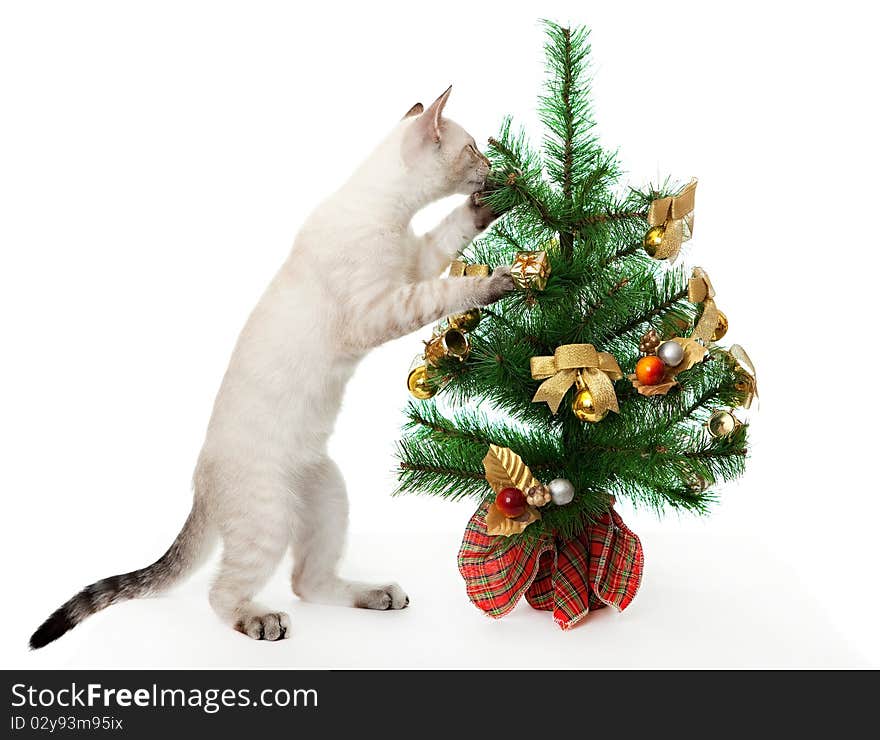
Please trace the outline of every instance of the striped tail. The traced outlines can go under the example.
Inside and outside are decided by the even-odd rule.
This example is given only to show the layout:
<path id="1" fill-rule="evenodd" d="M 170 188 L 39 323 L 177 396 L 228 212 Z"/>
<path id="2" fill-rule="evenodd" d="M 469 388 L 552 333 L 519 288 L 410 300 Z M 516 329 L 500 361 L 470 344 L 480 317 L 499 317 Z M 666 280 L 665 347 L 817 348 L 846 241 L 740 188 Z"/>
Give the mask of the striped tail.
<path id="1" fill-rule="evenodd" d="M 213 539 L 210 535 L 202 508 L 197 500 L 181 531 L 167 552 L 153 564 L 141 569 L 103 579 L 86 587 L 51 614 L 29 639 L 30 649 L 39 649 L 57 639 L 88 617 L 107 607 L 119 602 L 158 593 L 170 587 L 200 564 Z"/>

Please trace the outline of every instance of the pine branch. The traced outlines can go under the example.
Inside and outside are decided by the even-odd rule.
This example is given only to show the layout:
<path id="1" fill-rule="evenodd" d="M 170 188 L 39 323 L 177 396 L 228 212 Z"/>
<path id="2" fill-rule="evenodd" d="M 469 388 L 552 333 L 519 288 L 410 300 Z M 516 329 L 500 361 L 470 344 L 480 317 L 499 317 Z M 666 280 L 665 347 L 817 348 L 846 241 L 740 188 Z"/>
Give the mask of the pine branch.
<path id="1" fill-rule="evenodd" d="M 601 263 L 601 267 L 605 268 L 618 261 L 634 254 L 638 252 L 642 247 L 641 243 L 631 244 L 620 249 L 615 252 Z"/>
<path id="2" fill-rule="evenodd" d="M 529 190 L 522 185 L 521 180 L 517 179 L 507 186 L 509 189 L 515 192 L 534 210 L 538 213 L 544 223 L 551 229 L 556 229 L 560 226 L 560 222 L 553 216 L 549 207 L 538 198 Z"/>
<path id="3" fill-rule="evenodd" d="M 708 450 L 702 451 L 694 451 L 682 453 L 683 457 L 695 459 L 698 458 L 717 458 L 727 456 L 747 456 L 749 451 L 745 448 L 740 449 L 731 449 L 722 454 L 713 452 Z"/>
<path id="4" fill-rule="evenodd" d="M 492 318 L 505 324 L 510 329 L 517 332 L 517 328 L 508 320 L 502 315 L 484 307 L 480 310 L 484 316 Z M 543 352 L 546 348 L 545 346 L 538 337 L 532 334 L 527 334 L 522 336 L 522 340 L 529 343 L 539 351 Z"/>
<path id="5" fill-rule="evenodd" d="M 563 75 L 561 96 L 565 112 L 564 117 L 565 133 L 564 140 L 562 188 L 564 201 L 567 207 L 570 208 L 573 200 L 572 193 L 572 181 L 574 125 L 573 121 L 574 115 L 571 104 L 572 86 L 572 59 L 571 32 L 569 28 L 564 28 L 562 32 L 564 39 L 564 47 L 565 63 L 563 67 Z M 560 251 L 565 258 L 570 259 L 574 248 L 574 233 L 564 230 L 559 233 Z"/>
<path id="6" fill-rule="evenodd" d="M 563 75 L 561 96 L 565 111 L 564 122 L 565 127 L 562 188 L 566 203 L 570 204 L 572 200 L 572 179 L 574 127 L 574 112 L 571 105 L 572 85 L 572 56 L 571 33 L 570 28 L 563 28 L 562 33 L 564 40 L 564 51 L 565 63 L 563 67 Z M 571 243 L 567 247 L 571 249 Z"/>
<path id="7" fill-rule="evenodd" d="M 576 326 L 576 332 L 580 332 L 585 327 L 589 321 L 595 314 L 605 303 L 608 298 L 612 298 L 619 291 L 629 284 L 629 278 L 622 278 L 606 291 L 601 299 L 594 302 L 585 309 L 583 320 Z"/>
<path id="8" fill-rule="evenodd" d="M 622 212 L 614 212 L 591 215 L 579 220 L 574 224 L 575 228 L 591 225 L 626 219 L 643 219 L 647 218 L 647 211 L 624 211 Z"/>
<path id="9" fill-rule="evenodd" d="M 710 450 L 688 451 L 670 453 L 669 449 L 660 444 L 647 447 L 624 447 L 600 445 L 591 446 L 585 449 L 585 453 L 601 452 L 611 454 L 631 454 L 641 456 L 650 454 L 667 455 L 671 457 L 694 458 L 704 458 L 721 457 L 729 455 L 745 456 L 749 451 L 745 448 L 732 449 L 721 453 Z"/>
<path id="10" fill-rule="evenodd" d="M 635 317 L 614 331 L 613 335 L 619 337 L 634 329 L 642 324 L 649 322 L 653 318 L 664 313 L 677 303 L 688 297 L 688 289 L 683 289 L 650 310 L 643 313 Z"/>
<path id="11" fill-rule="evenodd" d="M 491 136 L 488 139 L 489 146 L 501 154 L 512 164 L 516 165 L 521 163 L 517 154 L 506 144 L 499 139 Z"/>
<path id="12" fill-rule="evenodd" d="M 681 419 L 688 419 L 699 409 L 718 397 L 720 393 L 720 388 L 716 387 L 710 387 L 703 392 L 694 402 L 687 407 L 681 416 Z"/>
<path id="13" fill-rule="evenodd" d="M 415 471 L 460 478 L 464 479 L 485 481 L 485 475 L 483 474 L 465 471 L 455 468 L 400 462 L 399 469 L 405 471 Z"/>
<path id="14" fill-rule="evenodd" d="M 427 419 L 416 411 L 411 411 L 409 417 L 413 422 L 429 429 L 437 433 L 450 437 L 467 440 L 482 445 L 488 446 L 495 443 L 489 439 L 481 435 L 465 432 L 459 429 L 449 427 Z"/>

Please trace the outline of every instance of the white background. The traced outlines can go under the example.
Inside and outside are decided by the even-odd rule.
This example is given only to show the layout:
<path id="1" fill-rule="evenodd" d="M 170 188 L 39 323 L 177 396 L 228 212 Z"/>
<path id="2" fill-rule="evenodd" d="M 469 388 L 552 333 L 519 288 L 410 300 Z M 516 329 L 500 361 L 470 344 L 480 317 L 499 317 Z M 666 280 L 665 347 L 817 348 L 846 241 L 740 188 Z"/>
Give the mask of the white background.
<path id="1" fill-rule="evenodd" d="M 877 390 L 877 147 L 875 22 L 847 4 L 583 3 L 375 3 L 155 2 L 4 2 L 0 8 L 0 326 L 0 476 L 4 607 L 0 636 L 3 666 L 652 666 L 877 666 Z M 592 25 L 595 109 L 603 142 L 619 149 L 630 182 L 640 185 L 666 174 L 700 177 L 695 234 L 685 258 L 708 269 L 732 326 L 727 341 L 744 343 L 758 366 L 764 404 L 752 427 L 752 464 L 708 519 L 658 519 L 623 507 L 624 518 L 643 538 L 648 563 L 641 593 L 623 616 L 603 611 L 570 633 L 559 632 L 548 615 L 523 607 L 499 623 L 484 618 L 468 603 L 455 566 L 456 547 L 473 505 L 390 495 L 407 368 L 425 331 L 383 346 L 363 362 L 348 389 L 332 447 L 350 485 L 352 533 L 346 571 L 357 576 L 400 579 L 413 602 L 401 613 L 371 613 L 301 604 L 291 596 L 282 569 L 264 599 L 292 613 L 295 635 L 283 644 L 255 644 L 218 623 L 205 602 L 208 569 L 168 596 L 119 606 L 98 615 L 45 651 L 27 653 L 26 638 L 50 611 L 87 582 L 149 563 L 169 545 L 190 507 L 189 479 L 216 390 L 239 327 L 289 248 L 299 223 L 415 101 L 427 103 L 454 82 L 448 113 L 484 142 L 508 111 L 539 136 L 534 107 L 543 72 L 539 16 Z M 427 229 L 449 205 L 420 214 L 417 225 Z"/>

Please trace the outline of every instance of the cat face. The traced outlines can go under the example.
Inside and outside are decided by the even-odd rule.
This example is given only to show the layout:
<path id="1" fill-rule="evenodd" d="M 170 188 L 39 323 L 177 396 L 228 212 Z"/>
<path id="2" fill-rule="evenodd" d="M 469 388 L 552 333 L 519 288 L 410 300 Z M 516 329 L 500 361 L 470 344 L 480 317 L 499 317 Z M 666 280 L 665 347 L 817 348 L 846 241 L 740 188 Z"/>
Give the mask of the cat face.
<path id="1" fill-rule="evenodd" d="M 420 103 L 412 107 L 404 117 L 407 121 L 402 144 L 402 155 L 408 172 L 425 196 L 434 199 L 454 194 L 472 194 L 483 189 L 490 167 L 489 161 L 480 151 L 474 139 L 463 127 L 441 115 L 451 92 L 451 86 L 425 111 Z"/>

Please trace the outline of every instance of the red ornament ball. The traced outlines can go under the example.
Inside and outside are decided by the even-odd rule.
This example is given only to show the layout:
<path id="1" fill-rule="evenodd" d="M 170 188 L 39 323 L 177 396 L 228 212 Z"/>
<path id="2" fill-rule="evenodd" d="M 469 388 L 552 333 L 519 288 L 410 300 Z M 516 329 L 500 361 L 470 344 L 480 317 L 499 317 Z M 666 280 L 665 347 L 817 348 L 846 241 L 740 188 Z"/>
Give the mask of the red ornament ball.
<path id="1" fill-rule="evenodd" d="M 635 369 L 637 378 L 639 382 L 645 385 L 657 385 L 663 380 L 666 369 L 665 365 L 659 357 L 651 355 L 642 358 L 638 361 Z"/>
<path id="2" fill-rule="evenodd" d="M 508 518 L 515 518 L 522 515 L 526 511 L 527 505 L 526 497 L 520 489 L 513 487 L 508 487 L 500 491 L 497 496 L 495 502 L 496 507 Z"/>

